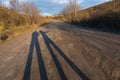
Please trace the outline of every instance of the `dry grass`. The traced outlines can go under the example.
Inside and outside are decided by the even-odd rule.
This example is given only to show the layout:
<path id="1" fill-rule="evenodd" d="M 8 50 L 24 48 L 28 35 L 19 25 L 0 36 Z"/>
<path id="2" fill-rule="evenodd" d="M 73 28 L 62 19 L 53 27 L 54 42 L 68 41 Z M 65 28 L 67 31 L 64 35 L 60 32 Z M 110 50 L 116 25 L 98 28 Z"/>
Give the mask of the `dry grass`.
<path id="1" fill-rule="evenodd" d="M 0 26 L 0 32 L 5 28 L 2 26 Z"/>
<path id="2" fill-rule="evenodd" d="M 4 42 L 15 38 L 27 32 L 30 32 L 35 30 L 46 24 L 48 24 L 50 21 L 46 19 L 42 19 L 40 23 L 38 24 L 29 25 L 19 26 L 6 26 L 6 27 L 2 25 L 0 27 L 0 44 Z"/>
<path id="3" fill-rule="evenodd" d="M 36 29 L 43 25 L 47 24 L 48 22 L 48 21 L 40 16 L 35 17 L 33 18 L 32 16 L 21 14 L 17 12 L 11 10 L 7 8 L 3 7 L 0 6 L 0 43 L 2 43 L 7 40 L 10 40 L 16 37 L 17 37 L 25 32 L 31 31 Z"/>
<path id="4" fill-rule="evenodd" d="M 120 27 L 119 24 L 120 26 L 119 20 L 120 22 L 120 1 L 112 1 L 104 3 L 100 5 L 99 5 L 83 10 L 81 10 L 77 12 L 77 17 L 71 21 L 74 23 L 77 23 L 89 26 L 91 27 L 91 26 L 95 28 L 100 28 L 106 30 L 116 31 L 120 31 Z M 70 14 L 65 15 L 65 16 L 67 19 L 69 23 L 70 18 Z"/>
<path id="5" fill-rule="evenodd" d="M 33 27 L 28 27 L 16 26 L 11 26 L 8 28 L 0 31 L 0 43 L 4 42 L 8 40 L 10 40 L 17 37 L 27 31 L 28 31 Z M 35 28 L 33 28 L 33 29 L 34 29 Z"/>

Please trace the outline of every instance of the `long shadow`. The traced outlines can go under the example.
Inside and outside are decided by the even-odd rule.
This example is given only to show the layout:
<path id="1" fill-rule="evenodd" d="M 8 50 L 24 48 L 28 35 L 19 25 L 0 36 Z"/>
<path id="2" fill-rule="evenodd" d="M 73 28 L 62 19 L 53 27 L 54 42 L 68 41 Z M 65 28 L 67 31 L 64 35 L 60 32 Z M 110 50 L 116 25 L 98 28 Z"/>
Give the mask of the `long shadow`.
<path id="1" fill-rule="evenodd" d="M 46 44 L 49 50 L 50 44 L 59 52 L 59 53 L 65 60 L 70 66 L 82 79 L 83 80 L 89 80 L 89 78 L 76 66 L 64 53 L 51 39 L 47 36 L 45 32 L 41 31 L 40 32 L 42 35 Z M 56 64 L 56 66 L 60 66 L 58 65 Z M 66 79 L 61 79 L 64 80 Z M 51 52 L 51 51 L 50 50 L 50 52 Z M 53 56 L 53 58 L 54 58 L 54 57 Z M 62 77 L 62 76 L 61 75 L 61 77 Z"/>
<path id="2" fill-rule="evenodd" d="M 30 46 L 29 53 L 26 65 L 24 73 L 23 80 L 30 80 L 31 70 L 32 59 L 34 47 L 35 46 L 37 54 L 37 56 L 39 67 L 39 71 L 41 78 L 41 80 L 48 80 L 47 74 L 45 68 L 44 63 L 41 52 L 39 43 L 38 38 L 38 33 L 35 31 L 34 33 L 33 31 L 32 38 Z"/>
<path id="3" fill-rule="evenodd" d="M 60 63 L 53 50 L 52 51 L 52 47 L 50 45 L 50 41 L 49 43 L 50 39 L 49 41 L 48 37 L 45 37 L 47 36 L 43 33 L 45 32 L 41 32 L 42 35 L 44 39 L 45 43 L 47 46 L 48 50 L 49 50 L 53 60 L 60 75 L 61 79 L 62 80 L 68 80 L 64 72 Z"/>

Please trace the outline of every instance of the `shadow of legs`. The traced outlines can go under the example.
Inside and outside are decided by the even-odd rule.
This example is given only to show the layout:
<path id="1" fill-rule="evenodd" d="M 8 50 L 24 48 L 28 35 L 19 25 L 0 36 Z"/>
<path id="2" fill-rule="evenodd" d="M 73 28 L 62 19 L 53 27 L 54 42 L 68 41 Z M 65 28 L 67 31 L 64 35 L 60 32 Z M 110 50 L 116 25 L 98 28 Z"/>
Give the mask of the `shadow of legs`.
<path id="1" fill-rule="evenodd" d="M 49 43 L 49 41 L 45 34 L 42 32 L 41 33 L 42 35 L 46 45 L 51 55 L 54 62 L 59 73 L 61 78 L 61 80 L 67 80 L 67 78 L 65 74 L 59 61 L 54 53 L 54 52 L 51 47 Z"/>
<path id="2" fill-rule="evenodd" d="M 82 79 L 83 80 L 89 80 L 89 79 L 77 66 L 69 59 L 57 45 L 44 33 L 46 32 L 41 31 L 40 32 L 45 40 L 45 41 L 47 44 L 51 44 L 59 53 L 71 67 Z"/>
<path id="3" fill-rule="evenodd" d="M 41 53 L 40 46 L 38 40 L 38 33 L 37 32 L 33 32 L 32 37 L 31 43 L 30 46 L 29 53 L 26 65 L 24 73 L 23 80 L 30 80 L 31 69 L 32 59 L 33 52 L 34 46 L 35 45 L 37 53 L 38 62 L 39 66 L 39 70 L 41 78 L 41 80 L 48 80 L 47 75 L 44 64 L 43 59 Z"/>
<path id="4" fill-rule="evenodd" d="M 48 80 L 46 71 L 44 63 L 41 52 L 40 47 L 38 40 L 38 38 L 37 38 L 35 43 L 36 47 L 37 55 L 39 66 L 39 71 L 41 76 L 41 80 Z"/>

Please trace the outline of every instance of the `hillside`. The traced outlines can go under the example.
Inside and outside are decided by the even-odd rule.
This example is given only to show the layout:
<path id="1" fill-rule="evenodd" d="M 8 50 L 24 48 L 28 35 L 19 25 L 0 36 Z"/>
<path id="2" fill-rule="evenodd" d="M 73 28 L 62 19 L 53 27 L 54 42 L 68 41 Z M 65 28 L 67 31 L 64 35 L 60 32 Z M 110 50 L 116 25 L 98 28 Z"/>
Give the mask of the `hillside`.
<path id="1" fill-rule="evenodd" d="M 0 43 L 1 43 L 7 40 L 15 37 L 26 31 L 30 30 L 34 30 L 34 28 L 39 27 L 41 25 L 46 23 L 44 19 L 43 21 L 43 17 L 41 22 L 41 16 L 40 16 L 36 14 L 40 14 L 36 12 L 35 13 L 36 9 L 35 7 L 32 7 L 33 12 L 31 12 L 31 9 L 27 9 L 27 13 L 25 14 L 21 14 L 21 12 L 16 11 L 12 10 L 9 8 L 4 7 L 0 6 Z M 26 7 L 26 8 L 30 6 L 30 5 Z"/>
<path id="2" fill-rule="evenodd" d="M 118 25 L 120 25 L 119 20 L 120 22 L 120 1 L 110 1 L 105 3 L 92 7 L 91 7 L 87 9 L 78 11 L 77 13 L 77 17 L 71 22 L 78 23 L 79 23 L 83 25 L 91 26 L 95 28 L 98 28 L 110 31 L 118 31 L 120 30 L 120 26 Z M 71 15 L 67 15 L 65 16 L 69 21 L 69 16 Z"/>

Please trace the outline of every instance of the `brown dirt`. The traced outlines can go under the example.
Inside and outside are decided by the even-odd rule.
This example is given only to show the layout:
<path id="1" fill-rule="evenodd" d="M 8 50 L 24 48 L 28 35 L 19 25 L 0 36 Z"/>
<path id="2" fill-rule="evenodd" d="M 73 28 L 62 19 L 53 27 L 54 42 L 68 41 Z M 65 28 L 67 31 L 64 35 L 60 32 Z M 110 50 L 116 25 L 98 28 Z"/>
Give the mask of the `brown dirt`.
<path id="1" fill-rule="evenodd" d="M 32 80 L 83 80 L 120 80 L 120 35 L 118 34 L 114 34 L 103 32 L 94 31 L 92 30 L 88 30 L 77 28 L 69 24 L 64 23 L 59 21 L 54 21 L 49 24 L 45 25 L 37 31 L 25 34 L 13 40 L 6 42 L 1 45 L 0 46 L 0 80 L 28 80 L 29 78 Z M 28 73 L 31 72 L 31 75 Z"/>

